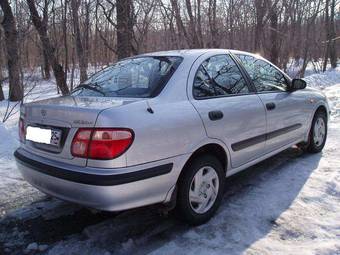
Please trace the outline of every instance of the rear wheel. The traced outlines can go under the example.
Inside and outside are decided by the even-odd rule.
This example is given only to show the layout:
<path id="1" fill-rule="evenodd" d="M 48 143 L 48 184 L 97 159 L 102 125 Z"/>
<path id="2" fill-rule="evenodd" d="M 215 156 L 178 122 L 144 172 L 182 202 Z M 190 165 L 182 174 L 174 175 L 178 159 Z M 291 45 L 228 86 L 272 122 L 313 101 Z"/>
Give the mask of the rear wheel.
<path id="1" fill-rule="evenodd" d="M 183 171 L 185 171 L 180 178 L 179 182 L 177 198 L 177 209 L 180 217 L 190 224 L 195 225 L 203 224 L 213 216 L 220 204 L 223 194 L 225 175 L 222 165 L 218 159 L 210 155 L 205 155 L 200 157 L 195 158 Z"/>
<path id="2" fill-rule="evenodd" d="M 325 144 L 327 136 L 327 118 L 326 114 L 322 111 L 317 111 L 314 116 L 309 134 L 309 140 L 305 150 L 312 153 L 316 153 L 320 152 L 323 148 Z"/>

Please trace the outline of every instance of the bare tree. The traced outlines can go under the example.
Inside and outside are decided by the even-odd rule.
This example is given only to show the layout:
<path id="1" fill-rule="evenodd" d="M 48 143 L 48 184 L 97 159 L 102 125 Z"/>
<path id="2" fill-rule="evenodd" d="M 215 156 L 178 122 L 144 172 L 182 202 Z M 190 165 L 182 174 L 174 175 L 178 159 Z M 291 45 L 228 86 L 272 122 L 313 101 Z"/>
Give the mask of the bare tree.
<path id="1" fill-rule="evenodd" d="M 219 32 L 217 28 L 217 5 L 216 0 L 209 0 L 208 17 L 209 21 L 210 33 L 211 34 L 210 45 L 211 47 L 218 48 L 220 44 Z"/>
<path id="2" fill-rule="evenodd" d="M 3 69 L 2 71 L 3 66 L 3 62 L 2 59 L 3 61 L 2 46 L 2 32 L 0 29 L 0 101 L 4 100 L 4 95 L 2 87 L 2 83 L 4 78 L 3 77 Z"/>
<path id="3" fill-rule="evenodd" d="M 3 13 L 2 28 L 3 26 L 6 48 L 7 58 L 7 62 L 9 81 L 9 101 L 20 101 L 23 96 L 23 90 L 21 81 L 20 76 L 20 66 L 18 50 L 18 36 L 15 19 L 10 5 L 8 0 L 1 0 L 0 3 Z"/>
<path id="4" fill-rule="evenodd" d="M 326 46 L 324 59 L 323 66 L 323 72 L 325 72 L 327 67 L 327 64 L 329 56 L 330 51 L 331 39 L 330 23 L 329 10 L 329 4 L 330 0 L 325 0 L 325 18 L 326 42 Z"/>
<path id="5" fill-rule="evenodd" d="M 118 59 L 120 59 L 131 56 L 133 47 L 132 44 L 133 21 L 132 17 L 133 15 L 133 7 L 132 0 L 117 0 L 116 3 L 117 28 L 117 55 Z"/>
<path id="6" fill-rule="evenodd" d="M 278 22 L 278 7 L 276 3 L 274 3 L 269 10 L 270 30 L 271 47 L 270 48 L 270 60 L 276 65 L 278 65 L 279 55 L 279 42 L 278 37 L 279 33 Z"/>
<path id="7" fill-rule="evenodd" d="M 118 59 L 141 53 L 160 50 L 212 47 L 227 48 L 258 52 L 271 60 L 280 67 L 287 69 L 292 58 L 301 69 L 300 75 L 304 75 L 304 71 L 308 63 L 312 62 L 316 69 L 320 69 L 320 58 L 335 67 L 340 46 L 338 42 L 339 22 L 336 18 L 336 6 L 340 0 L 206 0 L 88 0 L 84 1 L 78 0 L 0 0 L 2 4 L 7 1 L 11 3 L 18 36 L 19 73 L 23 76 L 27 69 L 41 67 L 43 77 L 48 78 L 50 68 L 56 78 L 58 88 L 64 95 L 68 90 L 65 82 L 70 79 L 70 88 L 74 86 L 75 71 L 79 67 L 82 81 L 86 79 L 89 63 L 100 68 Z M 5 40 L 2 41 L 2 51 L 5 52 Z M 32 29 L 32 22 L 36 29 Z"/>
<path id="8" fill-rule="evenodd" d="M 71 0 L 71 4 L 73 21 L 73 25 L 76 43 L 77 57 L 78 55 L 80 74 L 80 82 L 87 80 L 87 68 L 88 64 L 87 59 L 84 48 L 84 44 L 82 42 L 81 34 L 80 29 L 78 12 L 79 10 L 80 1 L 78 0 Z"/>
<path id="9" fill-rule="evenodd" d="M 331 7 L 330 15 L 329 26 L 330 26 L 329 30 L 329 34 L 330 38 L 327 39 L 330 40 L 329 50 L 330 60 L 332 68 L 336 68 L 337 64 L 337 57 L 336 44 L 336 40 L 335 19 L 335 11 L 336 5 L 335 0 L 331 0 L 331 2 L 330 9 Z"/>
<path id="10" fill-rule="evenodd" d="M 303 63 L 301 68 L 299 72 L 299 77 L 304 77 L 307 65 L 311 59 L 311 42 L 312 38 L 311 31 L 313 26 L 315 26 L 316 19 L 320 9 L 321 1 L 323 0 L 320 0 L 316 2 L 316 4 L 309 2 L 307 2 L 308 6 L 305 6 L 308 11 L 305 18 L 306 22 L 306 32 L 304 40 L 302 45 L 303 49 L 302 57 L 303 59 Z"/>
<path id="11" fill-rule="evenodd" d="M 42 50 L 43 64 L 42 63 L 43 69 L 43 76 L 46 80 L 50 79 L 50 65 L 48 59 L 49 56 L 47 55 L 45 50 Z M 42 21 L 44 25 L 44 27 L 48 28 L 48 10 L 46 7 L 43 12 L 43 16 Z M 47 31 L 46 32 L 47 34 Z"/>
<path id="12" fill-rule="evenodd" d="M 61 6 L 63 7 L 62 18 L 62 32 L 64 48 L 64 59 L 65 75 L 65 79 L 67 82 L 67 72 L 69 71 L 68 64 L 68 49 L 67 26 L 67 16 L 68 4 L 68 0 L 61 0 Z"/>
<path id="13" fill-rule="evenodd" d="M 135 0 L 134 9 L 135 9 L 134 13 L 135 27 L 133 35 L 133 52 L 134 54 L 138 54 L 139 52 L 143 52 L 147 46 L 146 42 L 148 38 L 148 34 L 149 34 L 152 23 L 153 16 L 156 10 L 156 6 L 155 4 L 156 0 L 145 1 L 143 0 Z"/>
<path id="14" fill-rule="evenodd" d="M 267 4 L 268 0 L 254 0 L 255 7 L 256 21 L 255 26 L 254 45 L 254 50 L 257 52 L 261 52 L 262 50 L 262 42 L 264 34 L 265 21 L 265 17 L 267 12 Z"/>
<path id="15" fill-rule="evenodd" d="M 69 94 L 69 90 L 66 83 L 65 76 L 63 69 L 56 56 L 54 47 L 52 45 L 48 36 L 46 24 L 42 20 L 38 13 L 34 0 L 26 0 L 29 7 L 30 15 L 32 22 L 36 29 L 39 35 L 43 48 L 43 49 L 48 57 L 53 70 L 57 85 L 63 95 Z M 48 0 L 45 0 L 44 10 L 42 11 L 47 12 L 48 8 Z"/>
<path id="16" fill-rule="evenodd" d="M 328 60 L 329 59 L 330 59 L 331 65 L 332 68 L 336 68 L 337 64 L 337 60 L 336 41 L 335 20 L 335 0 L 326 0 L 325 5 L 325 26 L 326 34 L 325 49 L 325 53 L 323 65 L 323 71 L 326 71 Z"/>

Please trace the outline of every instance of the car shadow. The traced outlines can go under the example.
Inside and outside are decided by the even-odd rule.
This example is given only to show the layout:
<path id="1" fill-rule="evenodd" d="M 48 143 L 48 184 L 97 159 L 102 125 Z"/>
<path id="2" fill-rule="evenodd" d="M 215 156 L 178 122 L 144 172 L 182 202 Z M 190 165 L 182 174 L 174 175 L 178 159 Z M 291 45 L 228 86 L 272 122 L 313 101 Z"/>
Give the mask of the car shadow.
<path id="1" fill-rule="evenodd" d="M 210 221 L 208 225 L 199 227 L 199 232 L 203 232 L 207 236 L 217 232 L 220 238 L 224 238 L 225 242 L 231 244 L 221 249 L 228 254 L 240 254 L 253 244 L 264 237 L 274 228 L 279 228 L 281 223 L 278 219 L 290 207 L 313 172 L 318 167 L 322 154 L 305 154 L 299 149 L 295 147 L 288 149 L 237 174 L 227 179 L 225 192 L 221 207 L 215 218 Z M 286 226 L 287 233 L 280 236 L 281 239 L 288 239 L 295 235 L 294 230 L 289 230 L 289 226 Z"/>
<path id="2" fill-rule="evenodd" d="M 118 213 L 108 213 L 94 211 L 54 199 L 46 197 L 27 206 L 11 213 L 0 221 L 0 250 L 5 254 L 21 254 L 28 244 L 35 242 L 49 245 L 47 249 L 58 254 L 73 254 L 71 253 L 57 253 L 65 248 L 71 252 L 76 245 L 89 252 L 85 254 L 96 254 L 108 251 L 115 254 L 146 254 L 153 251 L 157 253 L 168 254 L 166 249 L 170 245 L 173 249 L 171 253 L 185 254 L 189 251 L 198 249 L 203 245 L 216 253 L 222 252 L 226 254 L 239 254 L 266 235 L 280 224 L 277 220 L 292 204 L 311 174 L 317 167 L 322 154 L 304 154 L 297 148 L 290 148 L 278 154 L 227 179 L 225 192 L 221 206 L 214 218 L 202 226 L 192 227 L 177 220 L 171 213 L 165 216 L 160 213 L 157 206 L 145 207 Z M 21 215 L 23 209 L 27 216 Z"/>

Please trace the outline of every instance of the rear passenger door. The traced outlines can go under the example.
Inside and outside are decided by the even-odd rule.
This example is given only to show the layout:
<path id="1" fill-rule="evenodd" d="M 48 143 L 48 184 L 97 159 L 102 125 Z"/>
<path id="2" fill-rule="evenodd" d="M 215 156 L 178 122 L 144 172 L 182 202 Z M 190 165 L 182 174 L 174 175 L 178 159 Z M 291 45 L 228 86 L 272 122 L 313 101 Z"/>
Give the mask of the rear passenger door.
<path id="1" fill-rule="evenodd" d="M 189 77 L 188 96 L 194 106 L 202 118 L 207 134 L 211 138 L 215 138 L 221 140 L 228 146 L 231 158 L 231 164 L 233 168 L 240 166 L 263 154 L 265 145 L 265 139 L 264 135 L 266 127 L 265 116 L 265 111 L 261 101 L 248 84 L 237 64 L 231 56 L 227 54 L 219 54 L 221 55 L 202 56 L 197 60 L 191 69 Z"/>
<path id="2" fill-rule="evenodd" d="M 240 60 L 250 77 L 253 84 L 256 89 L 257 93 L 264 105 L 266 110 L 266 120 L 267 124 L 266 133 L 266 152 L 270 152 L 302 138 L 305 133 L 308 114 L 308 110 L 303 90 L 291 92 L 288 88 L 291 79 L 269 62 L 259 57 L 243 54 L 236 54 Z"/>

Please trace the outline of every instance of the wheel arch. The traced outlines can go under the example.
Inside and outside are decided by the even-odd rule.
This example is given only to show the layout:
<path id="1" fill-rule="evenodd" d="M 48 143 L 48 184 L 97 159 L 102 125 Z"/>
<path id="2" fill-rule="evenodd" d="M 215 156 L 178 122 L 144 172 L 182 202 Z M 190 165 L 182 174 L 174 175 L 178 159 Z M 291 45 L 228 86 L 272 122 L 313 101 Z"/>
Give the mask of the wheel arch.
<path id="1" fill-rule="evenodd" d="M 208 154 L 210 154 L 217 157 L 217 158 L 221 163 L 225 172 L 226 173 L 228 166 L 229 159 L 228 154 L 224 147 L 221 145 L 217 143 L 208 143 L 204 145 L 203 145 L 196 149 L 186 161 L 183 167 L 180 175 L 178 179 L 180 178 L 183 172 L 183 171 L 193 160 L 201 155 Z"/>
<path id="2" fill-rule="evenodd" d="M 304 142 L 308 142 L 309 137 L 309 133 L 312 127 L 312 125 L 313 119 L 316 113 L 320 111 L 324 112 L 326 116 L 328 122 L 329 118 L 329 110 L 327 106 L 323 103 L 320 103 L 315 106 L 313 111 L 309 119 L 308 127 L 306 131 L 306 133 L 304 137 Z"/>
<path id="3" fill-rule="evenodd" d="M 177 188 L 179 180 L 181 179 L 185 171 L 184 169 L 196 158 L 206 153 L 210 153 L 211 155 L 216 156 L 221 162 L 224 169 L 225 175 L 232 165 L 228 162 L 231 162 L 230 156 L 229 152 L 228 147 L 226 147 L 224 143 L 217 139 L 209 139 L 202 142 L 194 147 L 191 151 L 193 151 L 189 157 L 185 159 L 179 173 L 177 175 L 175 184 L 171 188 L 168 192 L 166 196 L 165 202 L 175 201 L 177 196 Z"/>
<path id="4" fill-rule="evenodd" d="M 322 104 L 318 106 L 314 113 L 313 118 L 317 112 L 324 112 L 327 118 L 327 122 L 329 118 L 329 114 L 326 107 Z"/>

